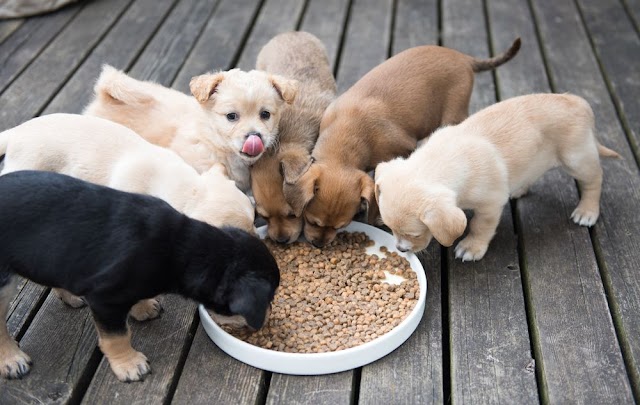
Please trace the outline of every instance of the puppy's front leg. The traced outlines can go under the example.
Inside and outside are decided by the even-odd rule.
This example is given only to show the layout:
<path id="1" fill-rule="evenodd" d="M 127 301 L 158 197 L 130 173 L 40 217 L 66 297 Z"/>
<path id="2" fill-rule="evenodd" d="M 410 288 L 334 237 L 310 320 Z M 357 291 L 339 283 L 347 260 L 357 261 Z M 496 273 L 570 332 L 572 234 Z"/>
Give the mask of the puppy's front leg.
<path id="1" fill-rule="evenodd" d="M 470 230 L 469 234 L 463 240 L 459 242 L 455 249 L 455 257 L 459 258 L 463 261 L 474 261 L 482 259 L 486 252 L 489 244 L 494 235 L 500 220 L 503 205 L 486 207 L 474 210 L 474 215 L 469 224 Z"/>
<path id="2" fill-rule="evenodd" d="M 32 362 L 29 356 L 19 349 L 18 345 L 8 332 L 6 321 L 9 307 L 11 300 L 15 294 L 17 281 L 15 277 L 5 272 L 0 271 L 0 302 L 0 375 L 5 378 L 20 378 L 28 373 Z"/>
<path id="3" fill-rule="evenodd" d="M 99 338 L 99 347 L 109 362 L 111 369 L 120 381 L 126 382 L 139 381 L 143 380 L 145 375 L 151 372 L 150 365 L 145 355 L 133 349 L 131 345 L 131 334 L 126 321 L 128 316 L 129 308 L 117 307 L 110 307 L 104 304 L 96 305 L 89 300 L 89 305 L 93 313 L 97 331 Z"/>

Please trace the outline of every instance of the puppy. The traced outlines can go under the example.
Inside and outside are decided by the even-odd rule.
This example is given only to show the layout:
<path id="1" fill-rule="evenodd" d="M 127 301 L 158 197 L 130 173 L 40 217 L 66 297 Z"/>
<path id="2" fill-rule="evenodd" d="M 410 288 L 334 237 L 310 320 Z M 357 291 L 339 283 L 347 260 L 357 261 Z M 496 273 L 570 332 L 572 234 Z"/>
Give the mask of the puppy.
<path id="1" fill-rule="evenodd" d="M 375 176 L 376 196 L 383 222 L 391 228 L 396 238 L 398 250 L 423 250 L 433 237 L 444 246 L 450 246 L 465 230 L 468 221 L 462 209 L 474 209 L 474 215 L 470 222 L 470 233 L 455 247 L 455 256 L 465 261 L 482 259 L 498 225 L 503 207 L 510 197 L 517 198 L 525 194 L 529 186 L 553 166 L 561 166 L 580 183 L 581 199 L 571 216 L 575 223 L 585 226 L 593 226 L 598 218 L 602 178 L 599 156 L 620 158 L 617 153 L 599 144 L 595 136 L 594 115 L 588 103 L 582 98 L 566 94 L 536 94 L 513 98 L 496 104 L 480 111 L 458 125 L 439 129 L 417 150 L 406 161 L 400 158 L 378 165 Z"/>
<path id="2" fill-rule="evenodd" d="M 416 147 L 416 143 L 440 126 L 459 123 L 467 117 L 469 100 L 473 85 L 474 73 L 494 68 L 511 59 L 519 49 L 521 40 L 517 39 L 507 52 L 489 60 L 478 60 L 454 50 L 436 46 L 422 46 L 409 49 L 396 55 L 369 72 L 328 107 L 322 118 L 319 138 L 312 154 L 316 161 L 298 180 L 284 185 L 285 195 L 297 214 L 304 210 L 304 235 L 315 247 L 321 247 L 334 239 L 337 230 L 345 226 L 361 211 L 368 212 L 369 223 L 378 216 L 374 200 L 374 183 L 366 172 L 373 170 L 378 163 L 400 156 L 408 156 Z"/>
<path id="3" fill-rule="evenodd" d="M 126 191 L 152 195 L 161 198 L 182 213 L 215 226 L 230 225 L 255 234 L 254 220 L 255 212 L 251 201 L 223 173 L 219 165 L 200 175 L 172 151 L 148 143 L 126 127 L 101 118 L 67 114 L 52 114 L 33 119 L 17 127 L 0 133 L 0 155 L 5 155 L 3 174 L 21 170 L 41 170 L 62 173 L 95 183 Z M 160 306 L 156 300 L 148 300 L 133 308 L 132 315 L 137 321 L 159 316 Z M 56 290 L 61 299 L 73 307 L 85 305 L 81 300 L 62 291 Z"/>
<path id="4" fill-rule="evenodd" d="M 255 199 L 257 213 L 267 221 L 269 238 L 281 243 L 291 243 L 298 239 L 303 227 L 303 220 L 299 211 L 295 211 L 286 201 L 283 191 L 283 181 L 294 182 L 311 165 L 311 152 L 318 136 L 321 117 L 326 108 L 336 95 L 336 85 L 329 62 L 327 52 L 322 42 L 311 34 L 304 32 L 287 32 L 274 37 L 262 48 L 257 58 L 256 68 L 277 75 L 297 80 L 299 84 L 298 94 L 293 104 L 284 107 L 279 124 L 279 141 L 276 148 L 266 154 L 251 167 L 252 192 Z"/>
<path id="5" fill-rule="evenodd" d="M 276 142 L 278 122 L 283 104 L 293 103 L 298 84 L 282 77 L 255 71 L 247 72 L 236 70 L 195 77 L 191 83 L 191 89 L 196 98 L 151 82 L 139 81 L 109 66 L 105 66 L 94 88 L 95 98 L 84 110 L 84 114 L 98 116 L 125 125 L 151 143 L 173 150 L 200 173 L 207 171 L 216 163 L 222 164 L 229 176 L 243 192 L 250 189 L 249 166 Z"/>
<path id="6" fill-rule="evenodd" d="M 127 320 L 127 312 L 138 301 L 166 293 L 176 293 L 199 302 L 215 313 L 218 321 L 231 320 L 257 330 L 263 326 L 279 281 L 279 270 L 275 260 L 267 248 L 257 237 L 237 228 L 216 228 L 181 214 L 158 198 L 114 190 L 60 174 L 34 171 L 22 171 L 0 176 L 0 274 L 0 374 L 6 378 L 19 378 L 29 372 L 31 360 L 8 334 L 6 323 L 7 310 L 15 290 L 15 273 L 43 285 L 65 289 L 85 299 L 93 315 L 99 339 L 99 346 L 119 380 L 128 382 L 141 380 L 151 370 L 146 356 L 132 348 Z"/>

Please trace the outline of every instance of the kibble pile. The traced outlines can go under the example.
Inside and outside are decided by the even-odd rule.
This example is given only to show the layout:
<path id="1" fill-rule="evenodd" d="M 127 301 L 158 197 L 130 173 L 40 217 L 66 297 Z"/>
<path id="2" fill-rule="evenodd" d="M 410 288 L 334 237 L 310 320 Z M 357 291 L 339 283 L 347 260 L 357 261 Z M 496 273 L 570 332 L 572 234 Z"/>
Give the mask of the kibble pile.
<path id="1" fill-rule="evenodd" d="M 419 286 L 416 275 L 405 258 L 394 252 L 388 252 L 385 258 L 366 254 L 365 248 L 373 244 L 366 234 L 341 232 L 331 244 L 321 250 L 301 242 L 283 246 L 268 240 L 264 241 L 276 258 L 281 271 L 281 282 L 273 302 L 271 314 L 266 325 L 259 331 L 252 333 L 230 330 L 226 331 L 253 345 L 279 351 L 299 353 L 314 353 L 343 350 L 368 342 L 390 331 L 404 319 L 415 306 L 419 295 Z M 385 271 L 402 277 L 406 280 L 397 285 L 382 282 L 386 277 Z"/>

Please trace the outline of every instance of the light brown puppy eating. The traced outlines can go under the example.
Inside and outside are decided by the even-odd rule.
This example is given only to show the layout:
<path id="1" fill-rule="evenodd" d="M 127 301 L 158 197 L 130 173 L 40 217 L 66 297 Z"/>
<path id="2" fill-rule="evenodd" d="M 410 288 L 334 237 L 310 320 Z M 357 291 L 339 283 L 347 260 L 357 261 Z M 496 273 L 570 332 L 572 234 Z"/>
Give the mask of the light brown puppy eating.
<path id="1" fill-rule="evenodd" d="M 333 240 L 338 229 L 347 225 L 359 211 L 369 210 L 369 223 L 376 215 L 373 180 L 365 173 L 374 169 L 378 163 L 400 156 L 408 156 L 416 147 L 416 143 L 442 125 L 457 124 L 467 117 L 469 100 L 474 80 L 474 73 L 494 68 L 511 59 L 519 49 L 521 40 L 517 39 L 506 53 L 487 60 L 479 60 L 451 49 L 435 46 L 420 46 L 402 52 L 373 69 L 329 106 L 323 115 L 318 141 L 312 154 L 316 161 L 298 180 L 285 183 L 285 195 L 297 213 L 304 211 L 305 226 L 304 235 L 313 245 L 320 247 Z"/>
<path id="2" fill-rule="evenodd" d="M 336 95 L 336 83 L 333 77 L 326 50 L 321 41 L 311 34 L 304 32 L 288 32 L 276 36 L 263 47 L 257 58 L 256 68 L 270 73 L 297 80 L 299 84 L 298 94 L 293 104 L 284 107 L 279 124 L 279 141 L 276 148 L 268 152 L 251 167 L 252 190 L 256 204 L 256 211 L 268 222 L 268 234 L 271 239 L 280 243 L 291 243 L 298 239 L 303 227 L 303 218 L 286 201 L 283 191 L 283 181 L 292 182 L 308 169 L 311 162 L 311 152 L 318 136 L 321 117 L 326 108 Z"/>
<path id="3" fill-rule="evenodd" d="M 441 128 L 406 160 L 400 158 L 378 165 L 375 178 L 376 195 L 383 221 L 394 231 L 398 249 L 418 251 L 424 249 L 433 237 L 444 246 L 450 246 L 465 230 L 468 221 L 462 209 L 472 209 L 475 213 L 469 224 L 470 232 L 455 248 L 455 256 L 465 261 L 482 259 L 498 225 L 503 207 L 510 197 L 517 198 L 525 194 L 529 186 L 552 167 L 561 166 L 579 182 L 582 198 L 570 217 L 579 225 L 592 226 L 598 218 L 602 178 L 599 156 L 620 158 L 617 153 L 599 144 L 595 136 L 594 116 L 589 104 L 582 98 L 566 94 L 537 94 L 517 97 L 498 103 L 473 115 L 459 125 Z"/>

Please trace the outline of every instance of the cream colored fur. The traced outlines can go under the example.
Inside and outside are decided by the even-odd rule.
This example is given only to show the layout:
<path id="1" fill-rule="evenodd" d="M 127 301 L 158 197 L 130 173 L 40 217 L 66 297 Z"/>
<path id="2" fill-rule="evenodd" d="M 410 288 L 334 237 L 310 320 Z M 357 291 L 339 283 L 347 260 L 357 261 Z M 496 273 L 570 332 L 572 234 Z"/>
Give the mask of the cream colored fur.
<path id="1" fill-rule="evenodd" d="M 245 72 L 238 69 L 195 77 L 192 81 L 191 88 L 195 98 L 155 83 L 137 80 L 105 64 L 94 88 L 95 98 L 85 109 L 84 114 L 105 118 L 127 126 L 151 143 L 173 150 L 200 173 L 207 171 L 216 163 L 223 165 L 230 178 L 234 180 L 242 191 L 247 191 L 250 187 L 249 166 L 261 156 L 249 157 L 240 152 L 248 132 L 260 132 L 266 150 L 276 142 L 280 107 L 286 102 L 292 102 L 296 92 L 296 83 L 282 78 L 255 71 Z M 271 112 L 270 120 L 262 120 L 258 114 L 265 109 Z M 240 118 L 235 122 L 228 122 L 226 114 L 236 112 Z"/>
<path id="2" fill-rule="evenodd" d="M 252 190 L 258 214 L 264 217 L 268 224 L 268 236 L 275 241 L 290 243 L 298 239 L 303 227 L 302 211 L 296 211 L 287 201 L 283 192 L 283 182 L 293 182 L 307 170 L 311 163 L 311 152 L 318 136 L 321 117 L 326 108 L 336 95 L 336 87 L 325 47 L 319 39 L 306 32 L 287 32 L 276 36 L 262 48 L 257 58 L 256 68 L 270 73 L 297 80 L 300 87 L 294 103 L 284 107 L 279 125 L 279 141 L 275 149 L 267 153 L 253 165 L 251 170 Z"/>
<path id="3" fill-rule="evenodd" d="M 552 167 L 561 166 L 579 182 L 582 198 L 571 216 L 575 223 L 591 227 L 598 218 L 602 176 L 599 156 L 619 157 L 617 153 L 599 144 L 596 139 L 593 112 L 585 100 L 574 95 L 536 94 L 513 98 L 496 104 L 480 111 L 458 125 L 441 128 L 407 159 L 398 159 L 378 165 L 375 178 L 377 198 L 383 222 L 393 230 L 399 249 L 419 251 L 425 248 L 433 236 L 444 246 L 450 246 L 465 230 L 468 221 L 462 209 L 473 209 L 474 215 L 470 222 L 470 233 L 456 245 L 455 256 L 464 260 L 480 260 L 484 255 L 497 227 L 503 207 L 510 197 L 517 198 L 525 194 L 530 185 Z"/>

